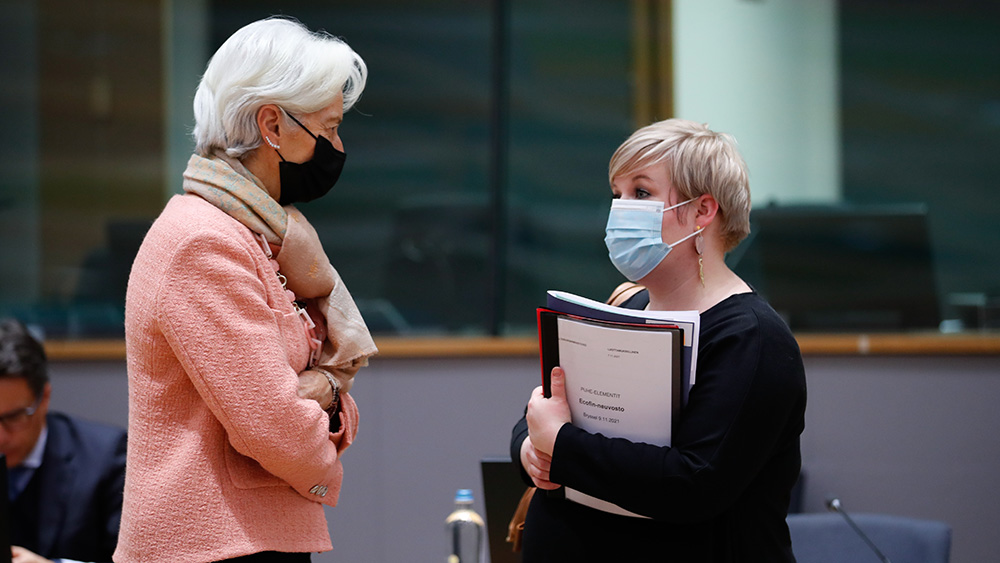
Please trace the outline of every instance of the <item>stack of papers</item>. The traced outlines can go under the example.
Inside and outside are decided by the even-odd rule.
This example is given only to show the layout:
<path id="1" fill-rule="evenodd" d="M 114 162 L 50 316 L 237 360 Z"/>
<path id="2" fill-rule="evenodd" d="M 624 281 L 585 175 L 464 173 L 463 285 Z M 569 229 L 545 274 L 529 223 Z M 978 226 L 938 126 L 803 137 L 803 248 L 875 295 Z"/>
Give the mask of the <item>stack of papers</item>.
<path id="1" fill-rule="evenodd" d="M 537 310 L 543 385 L 547 397 L 552 367 L 561 366 L 566 374 L 566 390 L 573 424 L 589 432 L 669 447 L 674 423 L 694 382 L 700 317 L 697 311 L 643 311 L 620 308 L 564 292 L 548 291 L 547 308 Z M 633 516 L 637 515 L 613 504 L 564 487 L 566 498 L 604 511 Z"/>

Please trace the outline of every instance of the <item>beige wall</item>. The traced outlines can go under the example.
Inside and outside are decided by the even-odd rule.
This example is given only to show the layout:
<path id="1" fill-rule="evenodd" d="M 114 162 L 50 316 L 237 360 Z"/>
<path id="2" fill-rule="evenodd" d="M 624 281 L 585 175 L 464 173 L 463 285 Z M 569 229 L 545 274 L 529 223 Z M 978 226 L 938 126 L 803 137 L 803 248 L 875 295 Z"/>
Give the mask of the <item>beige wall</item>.
<path id="1" fill-rule="evenodd" d="M 806 358 L 809 398 L 802 454 L 806 479 L 804 509 L 818 512 L 828 494 L 838 495 L 848 511 L 888 513 L 948 521 L 954 528 L 953 563 L 974 563 L 991 560 L 1000 549 L 1000 538 L 994 529 L 1000 514 L 995 498 L 1000 486 L 1000 410 L 994 407 L 1000 392 L 1000 357 L 871 357 L 840 356 Z M 479 459 L 506 454 L 509 433 L 539 377 L 537 359 L 530 357 L 415 360 L 377 359 L 359 375 L 353 393 L 362 409 L 359 437 L 344 458 L 346 482 L 339 507 L 327 510 L 336 551 L 313 558 L 315 563 L 352 561 L 378 563 L 442 561 L 446 555 L 443 523 L 457 488 L 472 488 L 482 513 Z M 52 408 L 123 425 L 127 419 L 127 389 L 124 362 L 54 363 Z"/>
<path id="2" fill-rule="evenodd" d="M 737 0 L 673 0 L 675 116 L 707 123 L 715 129 L 731 133 L 737 138 L 750 169 L 752 196 L 755 206 L 772 202 L 829 202 L 838 200 L 841 192 L 836 3 L 832 0 L 777 0 L 759 1 Z"/>

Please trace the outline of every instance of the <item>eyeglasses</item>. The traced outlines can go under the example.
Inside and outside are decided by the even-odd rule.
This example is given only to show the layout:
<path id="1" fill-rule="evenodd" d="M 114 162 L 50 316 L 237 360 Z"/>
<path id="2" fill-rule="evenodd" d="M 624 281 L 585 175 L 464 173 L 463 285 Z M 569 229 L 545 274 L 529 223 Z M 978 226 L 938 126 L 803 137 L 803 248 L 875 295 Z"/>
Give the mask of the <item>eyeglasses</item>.
<path id="1" fill-rule="evenodd" d="M 21 430 L 27 425 L 29 420 L 36 413 L 41 401 L 40 397 L 30 406 L 10 412 L 6 414 L 0 415 L 0 425 L 8 432 L 15 432 Z"/>

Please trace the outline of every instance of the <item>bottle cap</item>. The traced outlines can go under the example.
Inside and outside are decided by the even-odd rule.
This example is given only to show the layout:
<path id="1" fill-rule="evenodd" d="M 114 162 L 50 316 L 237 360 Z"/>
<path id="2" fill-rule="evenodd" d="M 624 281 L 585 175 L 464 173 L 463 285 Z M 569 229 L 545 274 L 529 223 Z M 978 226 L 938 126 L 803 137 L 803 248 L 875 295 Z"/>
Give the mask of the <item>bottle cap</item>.
<path id="1" fill-rule="evenodd" d="M 457 494 L 456 492 L 455 502 L 473 502 L 473 495 L 471 489 L 458 489 Z"/>

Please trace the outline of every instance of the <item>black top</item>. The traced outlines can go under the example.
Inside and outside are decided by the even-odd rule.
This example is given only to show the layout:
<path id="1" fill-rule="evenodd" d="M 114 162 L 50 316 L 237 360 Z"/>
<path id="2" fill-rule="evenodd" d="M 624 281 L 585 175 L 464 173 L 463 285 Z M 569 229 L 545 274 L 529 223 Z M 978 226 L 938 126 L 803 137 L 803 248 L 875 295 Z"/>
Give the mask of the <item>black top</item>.
<path id="1" fill-rule="evenodd" d="M 663 560 L 725 562 L 748 561 L 794 561 L 786 522 L 790 493 L 798 477 L 801 463 L 799 437 L 803 429 L 806 398 L 805 376 L 798 345 L 785 323 L 764 300 L 754 293 L 733 295 L 702 314 L 696 380 L 673 434 L 673 447 L 660 447 L 589 433 L 567 423 L 556 438 L 550 480 L 612 502 L 651 519 L 632 518 L 605 513 L 540 492 L 533 499 L 524 527 L 524 561 L 571 561 L 650 560 L 650 554 L 663 553 Z M 518 461 L 521 444 L 528 434 L 524 418 L 513 428 L 511 458 Z M 522 467 L 522 478 L 531 483 Z"/>

